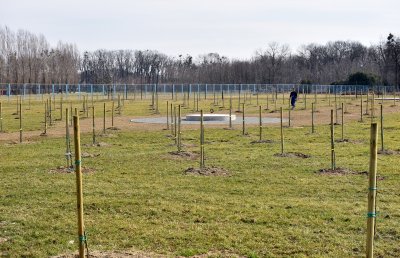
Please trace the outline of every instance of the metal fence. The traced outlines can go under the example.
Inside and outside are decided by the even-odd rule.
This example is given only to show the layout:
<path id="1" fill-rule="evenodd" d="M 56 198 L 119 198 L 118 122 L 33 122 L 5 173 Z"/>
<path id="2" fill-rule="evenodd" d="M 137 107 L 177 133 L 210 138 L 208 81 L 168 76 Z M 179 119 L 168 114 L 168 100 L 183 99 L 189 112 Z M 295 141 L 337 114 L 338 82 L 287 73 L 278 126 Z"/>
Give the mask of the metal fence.
<path id="1" fill-rule="evenodd" d="M 5 95 L 9 97 L 16 95 L 57 94 L 63 93 L 67 95 L 95 94 L 106 95 L 113 98 L 120 94 L 126 98 L 133 94 L 141 98 L 146 98 L 150 95 L 155 93 L 160 94 L 184 94 L 201 93 L 205 95 L 210 94 L 215 94 L 219 92 L 227 94 L 250 93 L 280 93 L 289 92 L 294 89 L 298 92 L 302 93 L 325 94 L 339 94 L 346 95 L 365 94 L 369 91 L 373 91 L 377 94 L 395 93 L 398 89 L 396 86 L 379 86 L 357 85 L 315 85 L 293 84 L 44 84 L 0 84 L 0 95 Z"/>

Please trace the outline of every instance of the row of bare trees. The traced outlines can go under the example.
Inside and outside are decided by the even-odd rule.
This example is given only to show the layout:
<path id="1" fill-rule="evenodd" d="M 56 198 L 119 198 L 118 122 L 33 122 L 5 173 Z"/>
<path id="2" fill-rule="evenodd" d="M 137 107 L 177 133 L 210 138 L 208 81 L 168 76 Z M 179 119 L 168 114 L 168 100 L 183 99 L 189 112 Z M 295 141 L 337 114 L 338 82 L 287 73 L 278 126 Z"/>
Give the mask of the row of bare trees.
<path id="1" fill-rule="evenodd" d="M 0 83 L 10 82 L 15 83 L 40 83 L 44 84 L 55 83 L 67 83 L 79 81 L 79 75 L 78 71 L 79 65 L 79 52 L 75 45 L 66 43 L 59 42 L 55 48 L 50 46 L 43 34 L 38 36 L 25 30 L 19 30 L 15 33 L 7 27 L 0 27 Z"/>
<path id="2" fill-rule="evenodd" d="M 176 57 L 171 57 L 157 51 L 149 50 L 122 50 L 112 51 L 108 50 L 86 51 L 81 56 L 75 45 L 61 42 L 55 47 L 51 47 L 43 35 L 38 36 L 24 30 L 20 30 L 15 33 L 6 27 L 0 27 L 0 83 L 76 83 L 100 84 L 119 83 L 222 83 L 301 83 L 328 84 L 336 82 L 342 82 L 352 73 L 361 72 L 375 77 L 378 84 L 400 85 L 400 39 L 390 34 L 386 41 L 367 47 L 356 41 L 336 41 L 325 44 L 310 44 L 302 46 L 294 54 L 288 46 L 274 42 L 268 44 L 266 48 L 257 50 L 253 56 L 247 60 L 229 59 L 216 53 L 208 53 L 195 58 L 189 55 L 180 55 Z"/>

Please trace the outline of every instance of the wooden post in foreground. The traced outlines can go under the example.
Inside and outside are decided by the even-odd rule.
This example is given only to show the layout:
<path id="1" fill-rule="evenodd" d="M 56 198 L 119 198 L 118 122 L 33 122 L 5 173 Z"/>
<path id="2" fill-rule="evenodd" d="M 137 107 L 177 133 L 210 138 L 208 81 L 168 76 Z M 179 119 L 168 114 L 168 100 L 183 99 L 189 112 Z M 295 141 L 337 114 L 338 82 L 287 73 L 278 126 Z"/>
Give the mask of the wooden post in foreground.
<path id="1" fill-rule="evenodd" d="M 376 201 L 376 196 L 377 186 L 376 182 L 377 162 L 377 137 L 378 131 L 376 123 L 372 123 L 371 126 L 370 153 L 369 176 L 369 183 L 368 202 L 367 225 L 366 253 L 366 258 L 373 258 L 373 250 L 375 230 L 376 206 L 375 207 Z"/>
<path id="2" fill-rule="evenodd" d="M 84 258 L 85 254 L 85 250 L 84 249 L 86 241 L 86 237 L 84 232 L 83 209 L 83 190 L 81 164 L 81 158 L 80 137 L 80 133 L 79 118 L 76 114 L 73 118 L 74 126 L 74 134 L 75 156 L 75 169 L 76 175 L 77 197 L 78 223 L 78 233 L 79 257 Z"/>

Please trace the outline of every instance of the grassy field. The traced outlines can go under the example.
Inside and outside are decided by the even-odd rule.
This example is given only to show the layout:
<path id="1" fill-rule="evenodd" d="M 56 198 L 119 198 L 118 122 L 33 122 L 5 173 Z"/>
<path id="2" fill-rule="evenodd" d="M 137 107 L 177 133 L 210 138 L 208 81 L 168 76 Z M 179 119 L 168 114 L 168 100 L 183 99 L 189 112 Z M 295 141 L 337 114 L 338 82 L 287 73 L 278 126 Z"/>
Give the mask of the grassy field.
<path id="1" fill-rule="evenodd" d="M 105 147 L 91 146 L 91 134 L 82 133 L 82 151 L 99 156 L 83 158 L 83 166 L 93 172 L 84 174 L 84 212 L 89 250 L 108 251 L 140 251 L 168 256 L 190 256 L 207 253 L 211 256 L 278 257 L 363 257 L 365 253 L 368 181 L 365 174 L 327 175 L 317 173 L 318 169 L 330 168 L 330 146 L 329 125 L 317 125 L 316 134 L 310 134 L 310 126 L 285 127 L 285 152 L 298 152 L 310 155 L 308 159 L 273 156 L 280 151 L 280 129 L 276 126 L 264 126 L 264 139 L 271 139 L 272 143 L 252 144 L 258 137 L 258 126 L 248 126 L 248 135 L 242 136 L 240 127 L 230 130 L 206 126 L 205 137 L 206 165 L 219 167 L 228 170 L 231 176 L 201 176 L 183 174 L 187 168 L 200 166 L 198 159 L 186 159 L 168 154 L 177 149 L 168 131 L 141 127 L 129 130 L 109 131 L 107 135 L 98 135 L 97 141 L 109 144 Z M 65 137 L 35 137 L 27 143 L 15 144 L 4 141 L 0 143 L 1 198 L 0 203 L 0 255 L 7 257 L 42 257 L 77 252 L 75 173 L 58 173 L 53 171 L 65 164 Z M 378 159 L 378 185 L 377 208 L 378 212 L 376 233 L 375 254 L 379 257 L 400 257 L 400 225 L 400 170 L 398 166 L 399 155 L 380 155 Z M 368 171 L 369 153 L 369 118 L 363 124 L 354 120 L 346 123 L 344 136 L 351 141 L 336 144 L 336 165 L 359 172 Z M 400 113 L 385 114 L 385 148 L 395 150 L 399 148 Z M 39 100 L 31 103 L 30 114 L 23 122 L 28 131 L 42 129 L 44 103 Z M 148 100 L 126 102 L 122 110 L 122 115 L 143 116 L 155 116 Z M 185 151 L 195 153 L 199 151 L 199 129 L 183 128 L 182 136 Z M 16 102 L 6 104 L 3 109 L 6 134 L 18 131 L 18 124 L 11 114 L 16 108 Z M 248 105 L 248 113 L 256 116 L 255 96 Z M 213 106 L 213 99 L 201 102 L 201 108 L 207 109 Z M 101 99 L 96 104 L 97 115 L 102 116 L 102 103 Z M 166 103 L 164 99 L 160 103 L 160 113 L 166 113 Z M 325 96 L 318 96 L 327 109 L 328 101 Z M 336 126 L 336 139 L 340 139 L 340 126 Z M 359 100 L 349 99 L 354 109 Z M 81 107 L 77 100 L 72 104 Z M 191 111 L 192 104 L 185 112 Z M 278 101 L 278 107 L 284 104 Z"/>

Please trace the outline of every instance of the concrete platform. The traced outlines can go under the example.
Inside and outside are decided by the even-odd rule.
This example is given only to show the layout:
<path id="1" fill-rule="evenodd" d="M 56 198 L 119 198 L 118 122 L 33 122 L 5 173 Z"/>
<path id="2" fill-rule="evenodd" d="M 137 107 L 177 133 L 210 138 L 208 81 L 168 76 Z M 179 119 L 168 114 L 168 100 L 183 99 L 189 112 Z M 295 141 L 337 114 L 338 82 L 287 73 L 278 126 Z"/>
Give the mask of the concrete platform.
<path id="1" fill-rule="evenodd" d="M 203 121 L 229 121 L 229 114 L 203 114 Z M 186 121 L 200 121 L 201 119 L 201 115 L 199 114 L 189 114 L 187 115 L 186 116 Z M 231 119 L 232 121 L 236 120 L 236 115 L 231 115 Z"/>

